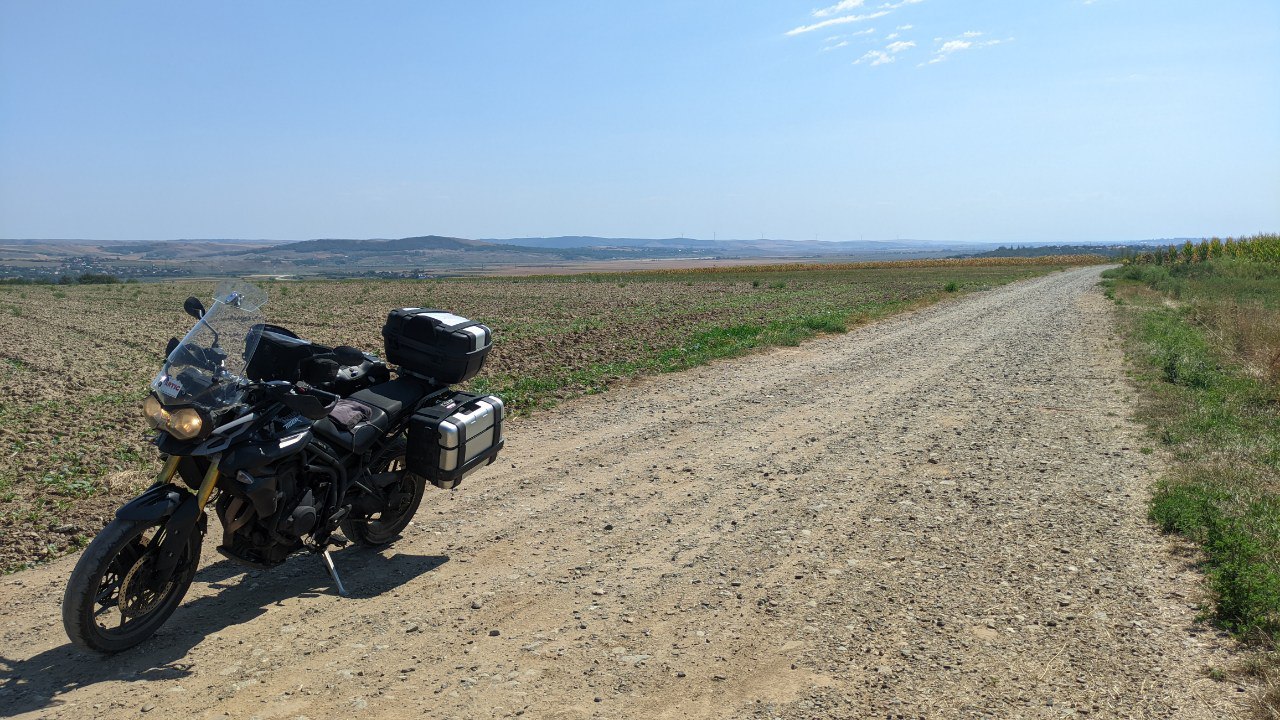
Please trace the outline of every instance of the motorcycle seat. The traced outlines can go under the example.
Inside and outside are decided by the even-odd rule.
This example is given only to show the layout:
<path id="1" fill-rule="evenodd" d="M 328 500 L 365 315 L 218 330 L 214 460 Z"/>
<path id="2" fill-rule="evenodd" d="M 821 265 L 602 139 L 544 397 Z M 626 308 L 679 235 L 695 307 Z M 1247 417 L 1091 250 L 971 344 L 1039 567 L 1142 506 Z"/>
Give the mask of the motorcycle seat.
<path id="1" fill-rule="evenodd" d="M 396 420 L 406 409 L 411 409 L 427 394 L 427 388 L 420 383 L 410 379 L 397 379 L 375 385 L 352 394 L 350 398 L 381 411 L 392 420 Z"/>
<path id="2" fill-rule="evenodd" d="M 355 425 L 349 433 L 326 417 L 313 424 L 312 429 L 318 435 L 351 452 L 363 453 L 378 438 L 387 432 L 405 409 L 411 410 L 426 394 L 427 389 L 417 382 L 406 379 L 398 379 L 370 387 L 352 394 L 349 398 L 360 402 L 369 407 L 372 412 L 370 419 Z"/>
<path id="3" fill-rule="evenodd" d="M 390 428 L 390 418 L 379 408 L 370 405 L 372 413 L 368 420 L 358 423 L 348 431 L 335 423 L 327 417 L 315 422 L 311 430 L 321 437 L 332 442 L 342 448 L 352 452 L 364 452 L 373 442 Z"/>

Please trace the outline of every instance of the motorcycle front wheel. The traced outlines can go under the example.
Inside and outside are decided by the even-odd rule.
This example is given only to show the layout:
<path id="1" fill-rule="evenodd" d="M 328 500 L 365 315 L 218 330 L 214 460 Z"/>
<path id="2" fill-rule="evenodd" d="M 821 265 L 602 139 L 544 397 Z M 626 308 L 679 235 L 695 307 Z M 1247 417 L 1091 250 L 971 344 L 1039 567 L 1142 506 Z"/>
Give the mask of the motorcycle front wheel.
<path id="1" fill-rule="evenodd" d="M 198 529 L 193 531 L 172 575 L 159 590 L 153 589 L 149 581 L 164 533 L 165 518 L 152 521 L 115 519 L 100 532 L 84 551 L 69 580 L 62 604 L 63 623 L 68 637 L 76 644 L 87 649 L 105 653 L 119 652 L 137 645 L 152 635 L 176 609 L 192 582 L 199 562 L 202 534 Z"/>

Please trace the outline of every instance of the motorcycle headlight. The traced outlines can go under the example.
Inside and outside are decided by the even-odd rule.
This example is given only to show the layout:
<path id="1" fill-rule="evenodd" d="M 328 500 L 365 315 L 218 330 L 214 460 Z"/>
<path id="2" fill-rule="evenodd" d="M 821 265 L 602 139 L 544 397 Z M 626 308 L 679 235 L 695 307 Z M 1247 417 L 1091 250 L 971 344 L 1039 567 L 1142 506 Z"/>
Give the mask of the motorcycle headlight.
<path id="1" fill-rule="evenodd" d="M 167 410 L 155 396 L 149 396 L 142 405 L 143 412 L 149 425 L 155 429 L 164 431 L 176 439 L 181 440 L 190 440 L 199 436 L 203 428 L 203 419 L 199 412 L 192 408 L 184 408 L 172 411 Z"/>
<path id="2" fill-rule="evenodd" d="M 154 396 L 149 396 L 143 403 L 142 408 L 145 417 L 149 425 L 154 429 L 163 429 L 166 425 L 169 419 L 169 414 Z"/>
<path id="3" fill-rule="evenodd" d="M 169 434 L 179 440 L 189 440 L 199 435 L 203 424 L 203 419 L 195 409 L 185 407 L 170 414 L 166 428 Z"/>

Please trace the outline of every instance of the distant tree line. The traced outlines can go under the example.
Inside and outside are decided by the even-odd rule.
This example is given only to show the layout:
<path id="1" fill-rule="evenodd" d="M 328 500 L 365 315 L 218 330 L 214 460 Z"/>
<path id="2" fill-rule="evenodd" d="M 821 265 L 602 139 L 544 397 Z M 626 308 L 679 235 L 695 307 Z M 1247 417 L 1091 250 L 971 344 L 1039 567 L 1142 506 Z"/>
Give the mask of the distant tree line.
<path id="1" fill-rule="evenodd" d="M 1054 245 L 1007 247 L 1002 245 L 997 249 L 969 255 L 957 256 L 982 258 L 987 257 L 997 258 L 1002 257 L 1039 257 L 1055 255 L 1101 255 L 1109 257 L 1121 257 L 1132 251 L 1127 248 L 1092 245 Z"/>

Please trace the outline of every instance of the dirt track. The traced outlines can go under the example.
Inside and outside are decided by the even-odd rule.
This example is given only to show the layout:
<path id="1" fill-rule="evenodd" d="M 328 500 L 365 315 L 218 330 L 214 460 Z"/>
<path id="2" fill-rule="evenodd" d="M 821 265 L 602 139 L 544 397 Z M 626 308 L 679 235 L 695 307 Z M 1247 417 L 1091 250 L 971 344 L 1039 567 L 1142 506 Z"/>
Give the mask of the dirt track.
<path id="1" fill-rule="evenodd" d="M 57 605 L 74 557 L 0 580 L 0 712 L 32 717 L 429 717 L 449 718 L 918 717 L 1221 717 L 1231 714 L 1238 688 L 1204 676 L 1227 658 L 1223 639 L 1193 627 L 1197 580 L 1144 521 L 1147 488 L 1157 470 L 1139 430 L 1127 421 L 1126 384 L 1094 267 L 1022 282 L 804 345 L 646 381 L 512 425 L 504 460 L 450 493 L 433 491 L 406 537 L 381 554 L 349 548 L 334 555 L 354 598 L 334 597 L 319 560 L 299 556 L 277 571 L 245 574 L 210 552 L 186 602 L 151 643 L 106 661 L 67 647 Z"/>

